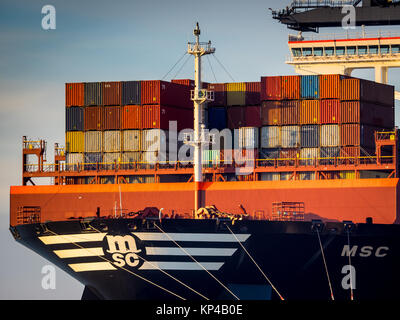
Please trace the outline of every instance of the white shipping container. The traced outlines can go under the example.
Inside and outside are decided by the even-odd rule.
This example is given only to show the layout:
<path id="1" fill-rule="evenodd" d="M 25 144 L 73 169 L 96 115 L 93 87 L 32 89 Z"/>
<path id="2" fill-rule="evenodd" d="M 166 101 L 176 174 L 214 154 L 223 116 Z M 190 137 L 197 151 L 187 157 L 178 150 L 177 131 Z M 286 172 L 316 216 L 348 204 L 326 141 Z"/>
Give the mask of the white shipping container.
<path id="1" fill-rule="evenodd" d="M 167 152 L 168 149 L 168 145 L 169 133 L 167 130 L 157 129 L 149 129 L 147 130 L 143 130 L 142 133 L 142 151 L 150 152 L 152 151 L 156 151 Z"/>
<path id="2" fill-rule="evenodd" d="M 281 144 L 283 148 L 294 148 L 299 147 L 300 143 L 300 127 L 298 126 L 282 126 L 281 129 Z"/>
<path id="3" fill-rule="evenodd" d="M 102 152 L 103 137 L 103 133 L 100 131 L 88 131 L 84 133 L 84 151 L 88 153 L 90 152 L 94 152 L 99 153 L 97 152 Z"/>
<path id="4" fill-rule="evenodd" d="M 332 147 L 339 146 L 340 144 L 340 134 L 339 125 L 321 125 L 321 131 L 320 142 L 322 147 Z"/>
<path id="5" fill-rule="evenodd" d="M 261 148 L 276 148 L 280 146 L 281 134 L 281 130 L 279 126 L 266 126 L 261 128 Z"/>
<path id="6" fill-rule="evenodd" d="M 123 146 L 122 151 L 141 151 L 141 147 L 142 137 L 141 130 L 124 130 L 123 133 Z"/>
<path id="7" fill-rule="evenodd" d="M 79 165 L 82 164 L 84 163 L 84 153 L 67 153 L 66 156 L 66 170 L 69 171 L 75 171 L 77 170 Z M 81 169 L 83 166 L 81 165 Z"/>
<path id="8" fill-rule="evenodd" d="M 303 165 L 312 165 L 315 163 L 316 159 L 318 159 L 320 155 L 319 148 L 302 148 L 300 151 L 300 164 Z"/>
<path id="9" fill-rule="evenodd" d="M 257 127 L 240 127 L 238 133 L 238 143 L 237 147 L 240 149 L 258 149 L 259 145 L 259 128 Z M 235 147 L 236 145 L 237 144 L 235 140 Z"/>
<path id="10" fill-rule="evenodd" d="M 103 163 L 108 164 L 112 164 L 116 161 L 117 163 L 121 161 L 121 154 L 118 152 L 114 153 L 104 153 L 103 158 Z"/>
<path id="11" fill-rule="evenodd" d="M 134 163 L 140 163 L 142 160 L 142 152 L 138 151 L 134 151 L 136 152 L 126 152 L 122 153 L 122 162 L 123 164 Z"/>
<path id="12" fill-rule="evenodd" d="M 103 142 L 103 151 L 106 152 L 110 152 L 112 153 L 121 151 L 121 132 L 119 131 L 104 131 Z"/>

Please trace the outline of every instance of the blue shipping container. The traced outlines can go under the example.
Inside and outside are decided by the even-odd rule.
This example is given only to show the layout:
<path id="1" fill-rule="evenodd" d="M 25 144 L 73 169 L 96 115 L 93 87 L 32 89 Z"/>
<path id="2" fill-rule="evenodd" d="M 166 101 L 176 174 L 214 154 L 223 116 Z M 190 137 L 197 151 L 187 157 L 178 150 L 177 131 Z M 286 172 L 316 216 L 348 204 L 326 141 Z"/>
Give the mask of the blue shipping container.
<path id="1" fill-rule="evenodd" d="M 315 148 L 319 146 L 319 126 L 317 125 L 305 125 L 303 126 L 302 126 L 300 131 L 301 135 L 300 141 L 302 149 L 303 148 Z"/>
<path id="2" fill-rule="evenodd" d="M 80 107 L 67 107 L 66 110 L 66 131 L 83 131 L 84 129 L 84 108 Z"/>
<path id="3" fill-rule="evenodd" d="M 123 105 L 140 105 L 141 103 L 141 82 L 139 81 L 125 81 L 127 82 L 122 82 L 122 101 Z"/>
<path id="4" fill-rule="evenodd" d="M 319 99 L 319 76 L 317 75 L 307 75 L 305 76 L 301 76 L 301 98 L 308 99 Z"/>
<path id="5" fill-rule="evenodd" d="M 211 129 L 215 129 L 222 130 L 226 128 L 227 128 L 227 115 L 226 108 L 224 107 L 209 107 L 208 110 L 208 128 Z"/>

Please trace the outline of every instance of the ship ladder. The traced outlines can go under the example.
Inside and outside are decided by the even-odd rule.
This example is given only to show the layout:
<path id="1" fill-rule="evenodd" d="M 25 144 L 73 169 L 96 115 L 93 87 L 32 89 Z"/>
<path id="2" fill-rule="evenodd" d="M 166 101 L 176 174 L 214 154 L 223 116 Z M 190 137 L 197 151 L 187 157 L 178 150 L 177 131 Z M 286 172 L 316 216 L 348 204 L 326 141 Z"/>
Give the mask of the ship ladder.
<path id="1" fill-rule="evenodd" d="M 281 300 L 285 300 L 283 297 L 265 274 L 257 263 L 254 259 L 246 249 L 236 236 L 229 227 L 229 226 L 225 224 L 225 225 L 227 228 L 235 238 L 242 248 L 252 261 L 264 277 L 272 288 L 278 295 Z"/>
<path id="2" fill-rule="evenodd" d="M 163 273 L 172 279 L 176 281 L 193 292 L 197 294 L 206 300 L 211 300 L 205 296 L 191 287 L 175 277 L 170 274 L 164 270 L 162 270 L 159 266 L 154 264 L 150 261 L 147 260 L 136 253 L 137 256 L 145 262 L 149 264 Z M 92 229 L 100 233 L 102 232 L 100 231 L 91 225 L 89 224 Z"/>
<path id="3" fill-rule="evenodd" d="M 318 238 L 320 249 L 321 255 L 323 260 L 325 271 L 327 278 L 329 286 L 331 296 L 331 300 L 335 300 L 334 297 L 332 286 L 332 285 L 329 274 L 326 260 L 319 232 L 322 227 L 323 226 L 321 221 L 320 220 L 311 221 L 313 222 L 312 229 L 316 231 Z"/>
<path id="4" fill-rule="evenodd" d="M 191 255 L 182 247 L 174 240 L 170 237 L 168 233 L 164 232 L 156 223 L 153 224 L 163 233 L 178 247 L 188 256 L 196 263 L 205 271 L 215 280 L 227 291 L 237 300 L 240 300 L 234 293 L 219 280 L 210 272 L 200 263 Z"/>
<path id="5" fill-rule="evenodd" d="M 182 300 L 187 300 L 176 293 L 171 291 L 156 283 L 127 269 L 123 267 L 114 265 L 110 260 L 102 256 L 98 255 L 96 256 L 103 260 L 108 262 L 114 266 L 123 270 L 147 282 L 163 290 L 172 295 L 173 295 Z M 77 244 L 78 243 L 70 242 L 74 245 L 81 249 L 83 249 L 89 251 L 89 248 L 86 248 Z M 47 232 L 48 231 L 54 235 L 58 236 L 63 237 L 63 235 L 60 235 L 53 231 L 47 228 Z"/>

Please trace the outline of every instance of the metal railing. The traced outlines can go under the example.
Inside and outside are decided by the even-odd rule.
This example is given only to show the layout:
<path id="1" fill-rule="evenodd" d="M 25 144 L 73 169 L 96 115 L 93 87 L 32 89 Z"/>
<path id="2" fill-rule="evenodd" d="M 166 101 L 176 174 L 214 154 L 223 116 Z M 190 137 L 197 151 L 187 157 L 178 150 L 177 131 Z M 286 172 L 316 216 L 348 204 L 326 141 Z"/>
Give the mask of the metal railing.
<path id="1" fill-rule="evenodd" d="M 286 158 L 267 158 L 263 159 L 253 158 L 241 158 L 240 160 L 230 159 L 226 160 L 222 159 L 203 160 L 203 168 L 237 168 L 251 166 L 256 168 L 271 167 L 315 167 L 323 165 L 331 165 L 335 166 L 344 165 L 374 165 L 378 164 L 378 157 L 374 156 L 361 156 L 357 157 L 343 156 L 338 157 Z M 193 161 L 166 161 L 157 162 L 147 162 L 143 161 L 131 162 L 104 162 L 88 163 L 82 162 L 56 165 L 54 164 L 43 164 L 43 173 L 54 173 L 57 166 L 57 172 L 71 172 L 94 171 L 117 170 L 143 170 L 150 169 L 154 170 L 163 169 L 178 169 L 193 168 Z M 39 164 L 27 164 L 24 171 L 32 173 L 38 172 Z M 394 162 L 394 156 L 380 156 L 380 164 L 390 164 Z M 391 135 L 387 131 L 382 134 L 382 140 L 384 135 Z"/>

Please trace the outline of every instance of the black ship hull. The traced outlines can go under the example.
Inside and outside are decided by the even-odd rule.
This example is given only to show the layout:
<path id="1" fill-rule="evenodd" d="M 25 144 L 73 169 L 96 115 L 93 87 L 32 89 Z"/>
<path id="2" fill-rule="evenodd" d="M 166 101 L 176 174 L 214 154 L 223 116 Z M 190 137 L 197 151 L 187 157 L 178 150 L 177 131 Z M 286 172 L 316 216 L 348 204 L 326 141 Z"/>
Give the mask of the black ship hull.
<path id="1" fill-rule="evenodd" d="M 150 300 L 237 300 L 331 300 L 375 300 L 400 299 L 400 225 L 305 222 L 254 221 L 246 220 L 236 221 L 233 225 L 231 220 L 147 219 L 94 219 L 90 221 L 70 221 L 20 225 L 10 229 L 16 240 L 56 265 L 85 285 L 84 298 Z"/>

